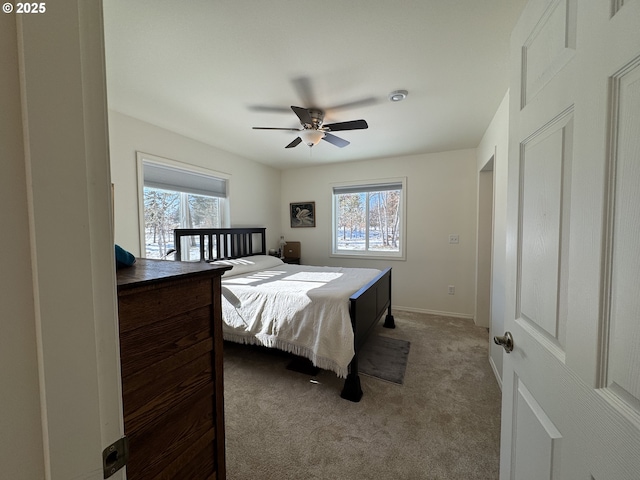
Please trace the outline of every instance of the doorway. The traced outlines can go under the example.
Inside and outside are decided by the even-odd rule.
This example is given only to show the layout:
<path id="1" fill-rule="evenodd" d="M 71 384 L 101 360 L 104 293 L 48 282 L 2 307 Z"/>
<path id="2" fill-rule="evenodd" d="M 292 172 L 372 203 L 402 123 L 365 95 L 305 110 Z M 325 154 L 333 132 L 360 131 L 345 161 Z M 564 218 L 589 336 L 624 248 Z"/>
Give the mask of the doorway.
<path id="1" fill-rule="evenodd" d="M 476 290 L 475 321 L 476 325 L 489 328 L 491 320 L 491 295 L 492 273 L 493 230 L 494 166 L 494 154 L 479 172 L 478 186 L 477 253 L 476 278 Z"/>

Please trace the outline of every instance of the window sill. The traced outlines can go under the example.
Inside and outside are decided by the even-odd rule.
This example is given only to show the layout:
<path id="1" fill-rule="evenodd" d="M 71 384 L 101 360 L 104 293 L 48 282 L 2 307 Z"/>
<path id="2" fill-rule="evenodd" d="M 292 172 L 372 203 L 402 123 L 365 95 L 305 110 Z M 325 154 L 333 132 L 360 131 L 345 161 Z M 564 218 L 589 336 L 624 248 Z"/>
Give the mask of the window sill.
<path id="1" fill-rule="evenodd" d="M 382 253 L 366 252 L 359 253 L 351 252 L 331 252 L 329 256 L 333 258 L 365 259 L 370 260 L 381 260 L 402 261 L 406 261 L 406 256 L 403 254 L 392 255 L 381 252 Z"/>

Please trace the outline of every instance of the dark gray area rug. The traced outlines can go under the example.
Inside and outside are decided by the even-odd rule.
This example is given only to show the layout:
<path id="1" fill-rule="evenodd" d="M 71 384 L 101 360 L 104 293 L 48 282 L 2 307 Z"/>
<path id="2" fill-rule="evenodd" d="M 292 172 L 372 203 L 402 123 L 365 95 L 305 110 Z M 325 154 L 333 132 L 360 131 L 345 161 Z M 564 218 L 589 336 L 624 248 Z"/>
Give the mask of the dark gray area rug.
<path id="1" fill-rule="evenodd" d="M 410 347 L 409 341 L 378 335 L 374 335 L 368 338 L 359 354 L 358 368 L 360 373 L 398 384 L 403 384 L 408 358 Z"/>

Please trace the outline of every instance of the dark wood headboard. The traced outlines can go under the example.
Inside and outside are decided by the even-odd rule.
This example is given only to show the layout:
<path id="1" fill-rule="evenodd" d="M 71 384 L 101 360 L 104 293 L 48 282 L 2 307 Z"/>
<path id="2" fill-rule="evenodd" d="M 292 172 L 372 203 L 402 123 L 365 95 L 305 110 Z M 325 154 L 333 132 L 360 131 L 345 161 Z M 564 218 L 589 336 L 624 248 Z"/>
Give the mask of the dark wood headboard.
<path id="1" fill-rule="evenodd" d="M 181 252 L 188 247 L 189 237 L 197 237 L 199 241 L 199 261 L 208 261 L 239 258 L 254 255 L 266 255 L 266 228 L 205 228 L 183 229 L 174 229 L 174 235 L 176 254 L 176 261 L 186 257 Z"/>

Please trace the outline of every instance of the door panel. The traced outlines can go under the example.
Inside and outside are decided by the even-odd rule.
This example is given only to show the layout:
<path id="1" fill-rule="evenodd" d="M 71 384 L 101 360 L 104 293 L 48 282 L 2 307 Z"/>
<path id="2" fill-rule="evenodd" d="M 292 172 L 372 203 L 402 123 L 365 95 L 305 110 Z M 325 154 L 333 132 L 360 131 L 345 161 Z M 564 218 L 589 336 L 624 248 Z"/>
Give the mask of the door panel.
<path id="1" fill-rule="evenodd" d="M 553 458 L 558 455 L 561 444 L 561 434 L 533 396 L 520 379 L 516 379 L 516 393 L 514 409 L 515 414 L 514 423 L 519 427 L 514 433 L 515 478 L 519 480 L 526 480 L 553 479 Z"/>
<path id="2" fill-rule="evenodd" d="M 545 86 L 573 57 L 575 51 L 576 31 L 576 0 L 552 0 L 543 10 L 538 21 L 532 29 L 530 34 L 522 46 L 522 75 L 521 79 L 522 97 L 522 107 L 529 103 Z"/>
<path id="3" fill-rule="evenodd" d="M 564 347 L 566 292 L 566 262 L 563 254 L 568 243 L 569 185 L 569 176 L 563 173 L 570 170 L 572 150 L 573 113 L 571 109 L 551 121 L 524 141 L 521 146 L 520 183 L 520 207 L 521 229 L 518 248 L 521 256 L 518 289 L 520 317 L 539 329 L 563 351 Z"/>
<path id="4" fill-rule="evenodd" d="M 544 478 L 637 480 L 640 466 L 640 297 L 640 90 L 640 0 L 530 0 L 513 34 L 512 40 L 507 248 L 507 294 L 505 328 L 513 334 L 516 348 L 504 358 L 503 411 L 501 479 Z"/>
<path id="5" fill-rule="evenodd" d="M 640 320 L 640 298 L 637 293 L 640 282 L 640 249 L 638 245 L 640 237 L 640 153 L 640 58 L 612 78 L 612 135 L 614 139 L 611 160 L 610 189 L 612 193 L 609 214 L 611 222 L 607 238 L 610 250 L 607 262 L 610 266 L 610 307 L 607 318 L 609 337 L 607 353 L 606 385 L 638 412 L 640 412 Z"/>

